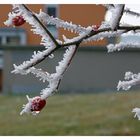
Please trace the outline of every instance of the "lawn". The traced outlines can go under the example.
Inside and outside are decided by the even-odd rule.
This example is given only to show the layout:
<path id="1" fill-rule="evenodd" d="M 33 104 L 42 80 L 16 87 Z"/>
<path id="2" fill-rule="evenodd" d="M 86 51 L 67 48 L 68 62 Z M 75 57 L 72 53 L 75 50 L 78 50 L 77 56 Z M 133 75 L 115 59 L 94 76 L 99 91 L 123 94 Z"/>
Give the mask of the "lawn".
<path id="1" fill-rule="evenodd" d="M 129 92 L 127 93 L 119 93 L 121 94 L 113 93 L 89 94 L 67 94 L 65 95 L 57 94 L 53 96 L 48 99 L 47 105 L 38 116 L 26 115 L 20 116 L 19 113 L 21 109 L 22 104 L 26 103 L 26 98 L 22 96 L 0 96 L 0 135 L 29 135 L 33 136 L 35 135 L 56 136 L 60 136 L 66 135 L 64 136 L 77 135 L 88 135 L 92 136 L 103 135 L 140 135 L 140 121 L 133 118 L 133 113 L 130 111 L 135 107 L 140 106 L 140 92 Z"/>

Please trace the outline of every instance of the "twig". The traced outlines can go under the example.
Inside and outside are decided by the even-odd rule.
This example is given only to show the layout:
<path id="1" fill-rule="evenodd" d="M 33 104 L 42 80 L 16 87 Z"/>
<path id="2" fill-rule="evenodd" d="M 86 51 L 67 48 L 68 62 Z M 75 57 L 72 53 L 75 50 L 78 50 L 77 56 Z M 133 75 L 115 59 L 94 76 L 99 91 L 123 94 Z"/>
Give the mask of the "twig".
<path id="1" fill-rule="evenodd" d="M 52 40 L 56 46 L 59 46 L 58 42 L 56 40 L 52 35 L 48 29 L 46 27 L 38 18 L 25 4 L 22 4 L 22 5 L 25 9 L 29 11 L 29 12 L 32 16 L 32 18 L 33 16 L 35 20 L 41 25 L 44 30 L 49 36 Z"/>

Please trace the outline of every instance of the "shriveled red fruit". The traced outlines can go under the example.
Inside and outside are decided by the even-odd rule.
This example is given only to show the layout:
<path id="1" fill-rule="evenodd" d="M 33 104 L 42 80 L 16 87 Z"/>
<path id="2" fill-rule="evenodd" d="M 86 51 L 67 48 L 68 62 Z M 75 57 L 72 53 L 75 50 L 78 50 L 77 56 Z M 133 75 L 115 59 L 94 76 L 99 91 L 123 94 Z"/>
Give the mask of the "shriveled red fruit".
<path id="1" fill-rule="evenodd" d="M 32 101 L 31 107 L 31 111 L 37 111 L 37 112 L 41 111 L 46 104 L 46 100 L 41 99 L 41 97 L 39 96 L 37 96 L 33 98 Z"/>
<path id="2" fill-rule="evenodd" d="M 13 18 L 12 21 L 13 25 L 17 26 L 21 26 L 22 25 L 26 22 L 22 16 L 17 16 Z"/>
<path id="3" fill-rule="evenodd" d="M 94 31 L 98 31 L 98 30 L 100 26 L 101 25 L 94 25 L 93 28 Z"/>

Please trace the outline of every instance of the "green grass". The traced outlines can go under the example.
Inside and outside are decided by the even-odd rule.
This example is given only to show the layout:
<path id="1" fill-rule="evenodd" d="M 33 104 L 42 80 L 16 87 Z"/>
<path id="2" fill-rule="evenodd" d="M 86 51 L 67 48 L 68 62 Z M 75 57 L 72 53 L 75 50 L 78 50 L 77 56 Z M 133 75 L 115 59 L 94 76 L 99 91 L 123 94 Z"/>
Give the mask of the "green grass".
<path id="1" fill-rule="evenodd" d="M 133 118 L 133 113 L 130 111 L 135 107 L 140 106 L 140 93 L 136 92 L 129 92 L 125 93 L 116 94 L 118 93 L 98 94 L 74 94 L 60 95 L 58 94 L 53 96 L 48 99 L 47 105 L 38 116 L 26 115 L 20 116 L 19 113 L 21 110 L 21 106 L 26 103 L 26 98 L 21 96 L 0 96 L 0 135 L 11 135 L 9 136 L 16 135 L 20 136 L 27 135 L 33 136 L 35 135 L 56 136 L 60 136 L 66 135 L 64 136 L 77 135 L 88 135 L 92 136 L 103 135 L 140 135 L 140 121 Z"/>

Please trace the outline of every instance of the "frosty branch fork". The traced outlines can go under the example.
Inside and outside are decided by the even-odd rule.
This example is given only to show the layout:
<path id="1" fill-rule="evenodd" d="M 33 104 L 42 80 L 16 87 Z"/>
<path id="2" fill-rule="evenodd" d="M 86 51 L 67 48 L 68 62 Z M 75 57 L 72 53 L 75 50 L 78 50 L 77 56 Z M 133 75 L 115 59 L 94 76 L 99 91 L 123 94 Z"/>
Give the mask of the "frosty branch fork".
<path id="1" fill-rule="evenodd" d="M 73 41 L 73 40 L 67 43 L 60 43 L 56 41 L 56 40 L 49 31 L 46 27 L 40 20 L 27 6 L 23 4 L 23 7 L 29 12 L 30 12 L 33 17 L 42 27 L 46 32 L 52 40 L 53 42 L 56 46 L 56 48 L 55 48 L 46 55 L 41 59 L 29 66 L 24 69 L 28 69 L 30 67 L 34 66 L 42 61 L 55 51 L 60 48 L 63 47 L 73 45 L 79 46 L 83 41 L 97 34 L 107 31 L 111 31 L 113 32 L 112 28 L 108 27 L 110 28 L 102 28 L 98 30 L 93 30 L 95 29 L 91 30 L 88 34 L 84 34 L 86 35 L 81 37 L 82 38 L 78 37 L 77 37 L 76 41 Z M 122 7 L 122 8 L 120 13 L 118 17 L 118 21 L 116 23 L 116 28 L 115 26 L 114 30 L 125 30 L 125 32 L 127 32 L 131 30 L 135 30 L 133 31 L 140 29 L 140 26 L 133 26 L 135 27 L 129 26 L 119 26 L 119 23 L 123 14 L 124 6 L 123 4 Z"/>
<path id="2" fill-rule="evenodd" d="M 120 4 L 112 5 L 114 4 L 104 5 L 107 9 L 106 13 L 109 9 L 112 13 L 112 16 L 109 21 L 103 21 L 98 28 L 97 24 L 86 27 L 79 25 L 73 24 L 72 22 L 68 22 L 61 19 L 52 17 L 45 13 L 41 11 L 37 14 L 30 10 L 25 4 L 19 5 L 13 5 L 13 11 L 8 14 L 8 19 L 5 23 L 5 25 L 10 26 L 17 26 L 21 25 L 26 22 L 30 24 L 32 28 L 31 31 L 36 34 L 41 36 L 41 42 L 40 44 L 45 46 L 45 48 L 42 52 L 38 51 L 33 54 L 31 59 L 22 63 L 18 66 L 14 64 L 14 69 L 12 73 L 25 75 L 31 73 L 37 77 L 44 82 L 48 82 L 47 88 L 43 89 L 40 93 L 40 97 L 29 98 L 27 95 L 28 103 L 22 107 L 23 109 L 20 114 L 27 113 L 38 114 L 44 106 L 48 97 L 54 94 L 58 89 L 63 76 L 65 72 L 71 63 L 73 58 L 82 42 L 85 43 L 91 41 L 96 41 L 111 37 L 116 37 L 130 32 L 137 35 L 140 31 L 140 26 L 126 25 L 128 24 L 120 23 L 124 13 L 127 13 L 133 16 L 137 16 L 139 19 L 140 14 L 128 9 L 124 4 Z M 63 58 L 56 67 L 56 73 L 49 73 L 41 69 L 34 68 L 35 66 L 44 60 L 49 57 L 51 58 L 55 55 L 52 54 L 60 48 L 65 49 L 65 54 L 64 52 Z M 63 34 L 63 40 L 59 40 L 54 38 L 50 31 L 47 29 L 46 25 L 53 25 L 58 28 L 62 28 L 71 32 L 74 32 L 78 34 L 76 37 L 69 39 Z M 126 47 L 134 46 L 137 47 L 140 45 L 136 43 L 124 44 L 120 42 L 119 44 L 110 44 L 107 46 L 108 52 L 112 52 L 118 50 L 118 51 Z M 118 89 L 125 87 L 125 82 L 119 82 Z M 140 79 L 139 77 L 139 81 L 135 82 L 136 84 L 139 83 Z M 23 22 L 19 22 L 19 20 L 22 21 Z M 131 85 L 133 85 L 132 83 L 131 81 Z"/>

